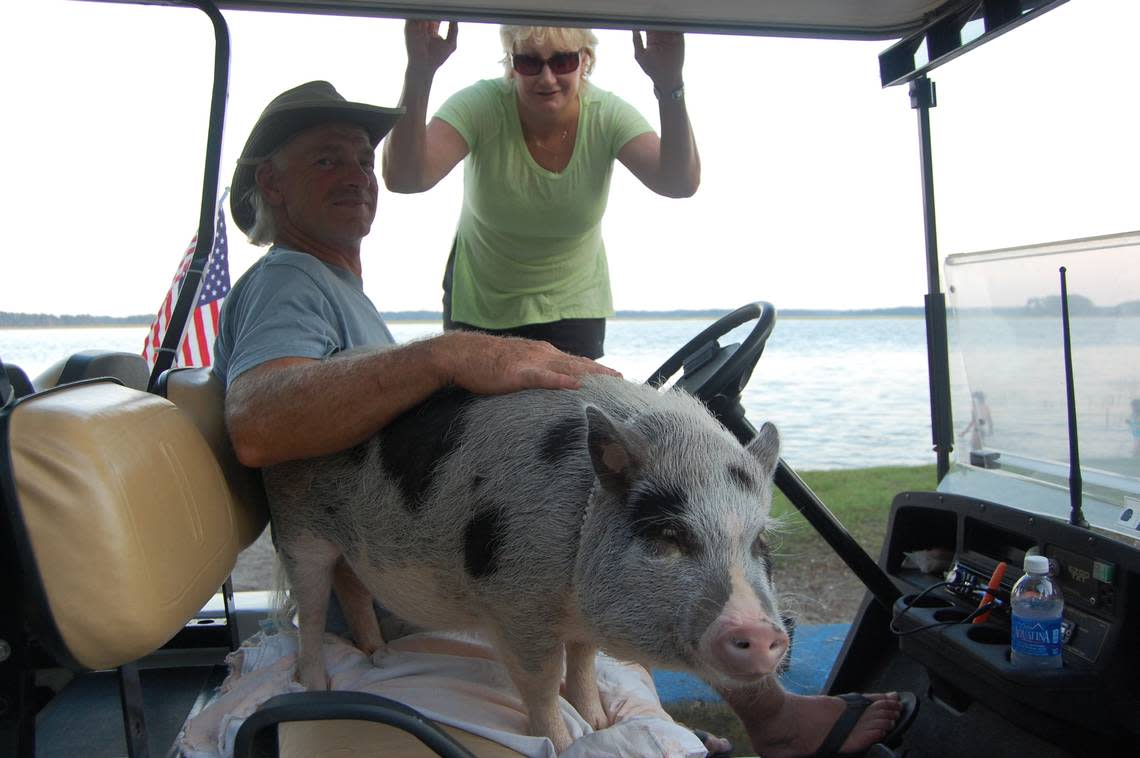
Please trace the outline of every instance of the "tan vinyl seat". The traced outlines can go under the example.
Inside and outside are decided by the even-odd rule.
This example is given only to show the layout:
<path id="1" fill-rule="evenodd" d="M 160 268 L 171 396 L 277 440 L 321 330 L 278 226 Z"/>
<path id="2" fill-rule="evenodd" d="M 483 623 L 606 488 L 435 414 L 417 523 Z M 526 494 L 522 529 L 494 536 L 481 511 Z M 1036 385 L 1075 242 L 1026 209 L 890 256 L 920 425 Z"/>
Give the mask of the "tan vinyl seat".
<path id="1" fill-rule="evenodd" d="M 248 546 L 261 534 L 268 522 L 268 510 L 260 474 L 257 470 L 246 467 L 237 460 L 225 427 L 224 414 L 225 387 L 209 368 L 173 368 L 162 373 L 157 384 L 156 391 L 182 409 L 196 425 L 217 459 L 237 505 L 235 516 L 237 525 L 239 551 Z"/>
<path id="2" fill-rule="evenodd" d="M 107 377 L 115 379 L 124 385 L 140 391 L 146 391 L 149 379 L 149 366 L 141 354 L 92 349 L 77 352 L 57 362 L 39 374 L 32 382 L 37 390 L 42 390 L 65 384 L 96 378 Z"/>
<path id="3" fill-rule="evenodd" d="M 60 662 L 78 669 L 103 669 L 123 665 L 155 651 L 175 635 L 205 604 L 231 572 L 240 545 L 236 501 L 212 450 L 189 417 L 166 399 L 102 379 L 61 386 L 22 398 L 2 414 L 3 442 L 7 457 L 5 509 L 10 520 L 26 612 L 37 620 L 37 633 Z M 105 622 L 110 612 L 117 623 Z"/>
<path id="4" fill-rule="evenodd" d="M 289 722 L 281 724 L 278 733 L 280 758 L 312 758 L 316 756 L 334 756 L 338 758 L 422 758 L 430 753 L 416 737 L 401 729 L 383 724 L 364 721 L 332 719 L 323 721 Z M 476 756 L 483 758 L 519 758 L 522 754 L 491 740 L 451 726 L 439 724 L 439 728 Z"/>
<path id="5" fill-rule="evenodd" d="M 0 462 L 5 530 L 0 533 L 13 547 L 0 563 L 15 571 L 17 592 L 0 593 L 16 605 L 35 639 L 62 665 L 77 671 L 125 667 L 163 647 L 207 603 L 233 570 L 238 552 L 256 538 L 268 521 L 260 474 L 237 463 L 224 428 L 222 384 L 206 369 L 177 369 L 166 372 L 159 385 L 167 397 L 135 390 L 105 379 L 67 384 L 21 398 L 0 411 Z M 398 728 L 364 721 L 333 719 L 282 723 L 278 736 L 283 756 L 423 756 L 435 753 Z M 518 756 L 515 752 L 486 739 L 451 727 L 440 727 L 477 756 Z"/>

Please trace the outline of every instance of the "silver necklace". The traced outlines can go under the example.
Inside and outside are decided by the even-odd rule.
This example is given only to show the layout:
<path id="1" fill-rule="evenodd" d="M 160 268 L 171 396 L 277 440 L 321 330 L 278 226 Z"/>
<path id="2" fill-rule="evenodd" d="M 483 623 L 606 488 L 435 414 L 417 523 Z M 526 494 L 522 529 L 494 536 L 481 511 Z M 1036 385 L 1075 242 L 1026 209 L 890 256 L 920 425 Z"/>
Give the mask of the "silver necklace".
<path id="1" fill-rule="evenodd" d="M 555 147 L 549 147 L 536 137 L 531 137 L 532 144 L 550 153 L 558 154 L 562 150 L 568 139 L 568 129 L 563 129 L 560 135 L 557 143 Z"/>

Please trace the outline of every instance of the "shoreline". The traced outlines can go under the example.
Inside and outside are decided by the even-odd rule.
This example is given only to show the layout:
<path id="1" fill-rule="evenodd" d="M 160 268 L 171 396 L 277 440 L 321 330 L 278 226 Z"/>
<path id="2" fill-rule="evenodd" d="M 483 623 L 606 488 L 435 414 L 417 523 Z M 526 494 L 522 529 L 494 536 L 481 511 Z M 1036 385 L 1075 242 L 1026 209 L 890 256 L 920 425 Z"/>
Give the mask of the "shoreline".
<path id="1" fill-rule="evenodd" d="M 150 328 L 151 320 L 144 322 L 95 321 L 87 323 L 17 324 L 0 324 L 0 331 L 13 330 L 99 329 L 120 328 Z M 922 313 L 870 313 L 855 311 L 848 313 L 844 312 L 830 313 L 793 313 L 784 312 L 779 314 L 780 320 L 833 320 L 856 319 L 923 319 Z M 617 315 L 609 318 L 608 321 L 636 322 L 641 321 L 705 321 L 710 323 L 721 316 L 716 314 L 676 314 L 664 312 L 658 315 L 650 313 L 642 315 Z M 406 318 L 385 315 L 384 320 L 389 323 L 412 324 L 433 324 L 442 322 L 442 314 L 437 318 L 414 317 Z"/>

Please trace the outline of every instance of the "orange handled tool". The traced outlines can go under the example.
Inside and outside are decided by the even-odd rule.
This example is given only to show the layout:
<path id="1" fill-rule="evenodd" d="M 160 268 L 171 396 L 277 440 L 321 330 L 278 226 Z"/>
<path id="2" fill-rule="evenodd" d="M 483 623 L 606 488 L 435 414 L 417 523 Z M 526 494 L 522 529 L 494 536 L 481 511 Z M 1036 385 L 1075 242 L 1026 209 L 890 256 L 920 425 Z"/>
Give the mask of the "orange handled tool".
<path id="1" fill-rule="evenodd" d="M 990 578 L 986 589 L 979 603 L 979 609 L 991 602 L 996 598 L 996 592 L 999 587 L 1007 567 L 1007 565 L 1004 561 L 998 563 L 993 573 Z M 987 610 L 975 617 L 972 622 L 974 624 L 980 624 L 985 622 L 990 617 L 990 610 Z"/>

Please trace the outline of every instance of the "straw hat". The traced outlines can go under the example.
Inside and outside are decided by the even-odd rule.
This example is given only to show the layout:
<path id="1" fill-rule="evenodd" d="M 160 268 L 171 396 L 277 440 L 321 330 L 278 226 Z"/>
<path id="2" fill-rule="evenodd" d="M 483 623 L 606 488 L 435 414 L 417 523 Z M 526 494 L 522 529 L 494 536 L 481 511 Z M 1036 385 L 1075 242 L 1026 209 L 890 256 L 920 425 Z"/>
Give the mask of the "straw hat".
<path id="1" fill-rule="evenodd" d="M 261 114 L 251 131 L 239 158 L 231 184 L 230 206 L 233 220 L 243 232 L 248 232 L 254 222 L 254 212 L 248 197 L 249 191 L 255 184 L 255 167 L 300 130 L 327 123 L 349 123 L 361 126 L 369 134 L 372 146 L 376 146 L 404 113 L 404 108 L 387 108 L 347 101 L 328 81 L 312 81 L 286 91 L 273 99 Z"/>

